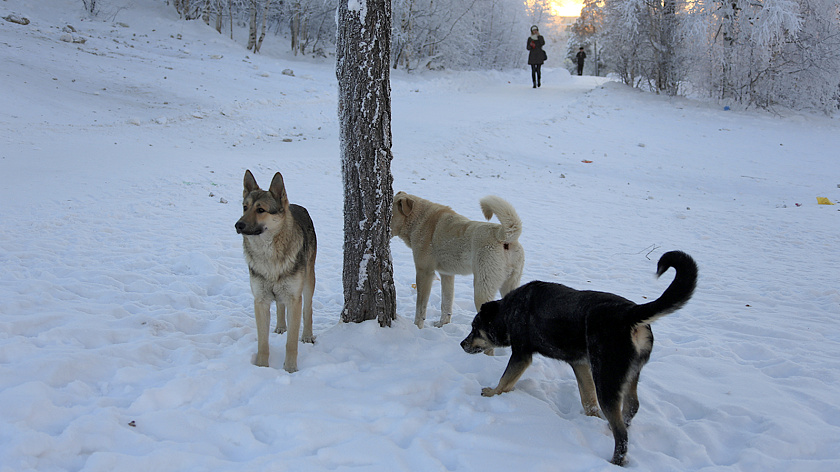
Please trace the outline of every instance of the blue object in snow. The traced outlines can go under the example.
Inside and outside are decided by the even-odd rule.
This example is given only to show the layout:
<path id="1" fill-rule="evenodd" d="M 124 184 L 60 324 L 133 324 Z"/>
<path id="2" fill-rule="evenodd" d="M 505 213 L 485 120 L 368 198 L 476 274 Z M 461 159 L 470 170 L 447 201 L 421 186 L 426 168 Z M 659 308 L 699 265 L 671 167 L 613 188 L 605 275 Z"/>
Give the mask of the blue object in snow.
<path id="1" fill-rule="evenodd" d="M 724 106 L 724 111 L 729 111 L 730 109 L 730 107 L 728 106 Z"/>

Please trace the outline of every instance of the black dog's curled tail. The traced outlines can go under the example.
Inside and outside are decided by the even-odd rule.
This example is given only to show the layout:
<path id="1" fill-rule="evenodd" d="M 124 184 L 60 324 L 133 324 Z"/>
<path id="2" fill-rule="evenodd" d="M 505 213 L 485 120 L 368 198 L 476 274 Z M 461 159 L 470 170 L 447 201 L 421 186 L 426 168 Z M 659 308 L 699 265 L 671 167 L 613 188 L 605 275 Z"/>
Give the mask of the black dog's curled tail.
<path id="1" fill-rule="evenodd" d="M 692 257 L 681 251 L 671 251 L 666 253 L 660 258 L 657 268 L 657 278 L 665 273 L 668 269 L 673 267 L 676 271 L 676 276 L 664 293 L 657 299 L 649 303 L 636 306 L 631 312 L 629 321 L 633 324 L 649 324 L 659 318 L 669 314 L 681 308 L 691 297 L 696 286 L 698 268 Z"/>

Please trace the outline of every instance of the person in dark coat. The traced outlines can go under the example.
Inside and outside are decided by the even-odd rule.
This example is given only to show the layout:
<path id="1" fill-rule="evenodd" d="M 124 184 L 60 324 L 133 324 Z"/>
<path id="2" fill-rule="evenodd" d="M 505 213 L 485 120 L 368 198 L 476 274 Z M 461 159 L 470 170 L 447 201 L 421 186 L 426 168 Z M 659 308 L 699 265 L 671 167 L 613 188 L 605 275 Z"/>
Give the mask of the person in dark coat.
<path id="1" fill-rule="evenodd" d="M 583 47 L 580 47 L 578 53 L 576 54 L 577 68 L 577 76 L 581 76 L 583 71 L 586 54 Z"/>
<path id="2" fill-rule="evenodd" d="M 546 59 L 546 55 L 543 49 L 542 49 L 545 44 L 545 40 L 539 33 L 539 28 L 535 25 L 531 27 L 531 35 L 527 38 L 526 47 L 529 52 L 528 64 L 531 65 L 531 72 L 533 85 L 533 89 L 541 86 L 541 67 Z"/>

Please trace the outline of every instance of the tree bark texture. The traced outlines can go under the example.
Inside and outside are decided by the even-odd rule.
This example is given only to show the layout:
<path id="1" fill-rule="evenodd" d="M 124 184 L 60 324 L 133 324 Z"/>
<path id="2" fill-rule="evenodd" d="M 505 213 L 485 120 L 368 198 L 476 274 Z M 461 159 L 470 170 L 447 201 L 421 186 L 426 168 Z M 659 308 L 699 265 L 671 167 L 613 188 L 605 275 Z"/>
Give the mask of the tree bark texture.
<path id="1" fill-rule="evenodd" d="M 257 39 L 257 8 L 258 8 L 256 0 L 249 0 L 249 28 L 248 41 L 246 49 L 251 50 L 255 47 Z"/>
<path id="2" fill-rule="evenodd" d="M 382 326 L 389 326 L 396 315 L 396 300 L 390 244 L 390 222 L 393 197 L 391 164 L 391 111 L 389 69 L 391 22 L 391 0 L 340 0 L 338 12 L 337 55 L 337 74 L 339 90 L 339 112 L 342 171 L 344 190 L 344 259 L 343 270 L 344 306 L 341 317 L 344 322 L 359 322 L 376 318 Z"/>
<path id="3" fill-rule="evenodd" d="M 267 23 L 270 11 L 271 0 L 265 0 L 265 4 L 260 30 L 260 34 L 254 45 L 253 51 L 258 54 L 266 34 Z"/>
<path id="4" fill-rule="evenodd" d="M 299 2 L 295 2 L 292 6 L 292 14 L 290 22 L 291 44 L 291 48 L 295 56 L 298 55 L 300 47 L 300 34 L 301 36 L 300 26 L 301 6 Z"/>

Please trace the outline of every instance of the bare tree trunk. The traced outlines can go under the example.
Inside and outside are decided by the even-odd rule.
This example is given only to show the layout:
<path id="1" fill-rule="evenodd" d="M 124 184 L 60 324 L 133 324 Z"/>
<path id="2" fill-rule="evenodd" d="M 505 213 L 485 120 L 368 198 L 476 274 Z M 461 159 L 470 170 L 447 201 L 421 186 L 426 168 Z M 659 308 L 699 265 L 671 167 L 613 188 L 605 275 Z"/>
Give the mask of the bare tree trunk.
<path id="1" fill-rule="evenodd" d="M 297 55 L 300 47 L 300 11 L 301 7 L 299 2 L 295 2 L 292 7 L 292 15 L 290 21 L 291 44 L 291 48 L 294 54 Z"/>
<path id="2" fill-rule="evenodd" d="M 264 0 L 266 1 L 264 12 L 260 29 L 260 35 L 255 43 L 254 48 L 254 52 L 258 53 L 260 49 L 266 33 L 266 29 L 269 13 L 269 9 L 271 4 L 271 0 Z"/>
<path id="3" fill-rule="evenodd" d="M 249 5 L 249 32 L 248 41 L 246 49 L 251 50 L 255 47 L 257 39 L 257 0 L 250 0 Z"/>
<path id="4" fill-rule="evenodd" d="M 389 72 L 391 20 L 391 0 L 340 0 L 338 10 L 337 53 L 337 74 L 339 89 L 339 104 L 340 136 L 344 193 L 344 263 L 343 268 L 344 306 L 341 317 L 344 322 L 358 322 L 377 318 L 381 326 L 389 326 L 396 316 L 396 301 L 390 245 L 390 223 L 393 194 L 390 164 L 392 159 L 390 118 L 391 112 Z"/>
<path id="5" fill-rule="evenodd" d="M 326 15 L 321 15 L 321 21 L 316 31 L 316 36 L 315 41 L 312 47 L 312 51 L 314 52 L 317 50 L 319 42 L 321 41 L 321 36 L 323 29 L 324 24 L 326 20 L 329 17 Z"/>
<path id="6" fill-rule="evenodd" d="M 414 21 L 413 14 L 414 0 L 411 0 L 409 4 L 408 13 L 407 11 L 408 16 L 406 28 L 406 35 L 408 44 L 406 49 L 404 49 L 405 53 L 405 68 L 407 72 L 411 70 L 412 51 L 414 46 L 413 41 L 413 31 Z"/>
<path id="7" fill-rule="evenodd" d="M 674 96 L 678 93 L 679 79 L 679 73 L 676 53 L 678 49 L 676 6 L 676 0 L 663 0 L 663 7 L 661 42 L 663 50 L 662 53 L 662 66 L 663 82 L 660 89 L 666 91 L 670 96 Z"/>
<path id="8" fill-rule="evenodd" d="M 83 0 L 83 4 L 84 8 L 89 14 L 94 15 L 98 14 L 97 4 L 97 0 Z M 176 10 L 180 13 L 179 6 L 176 2 L 175 6 Z"/>
<path id="9" fill-rule="evenodd" d="M 305 54 L 305 51 L 309 43 L 309 38 L 310 40 L 308 28 L 309 24 L 308 19 L 309 21 L 309 12 L 304 12 L 302 29 L 301 34 L 302 40 L 300 46 L 300 50 L 301 54 Z"/>
<path id="10" fill-rule="evenodd" d="M 205 23 L 205 24 L 209 26 L 210 22 L 210 20 L 211 0 L 205 0 L 203 9 L 202 14 L 202 19 Z"/>
<path id="11" fill-rule="evenodd" d="M 216 0 L 216 8 L 215 27 L 216 31 L 220 34 L 222 33 L 223 21 L 223 10 L 224 12 L 223 6 L 220 0 Z"/>

